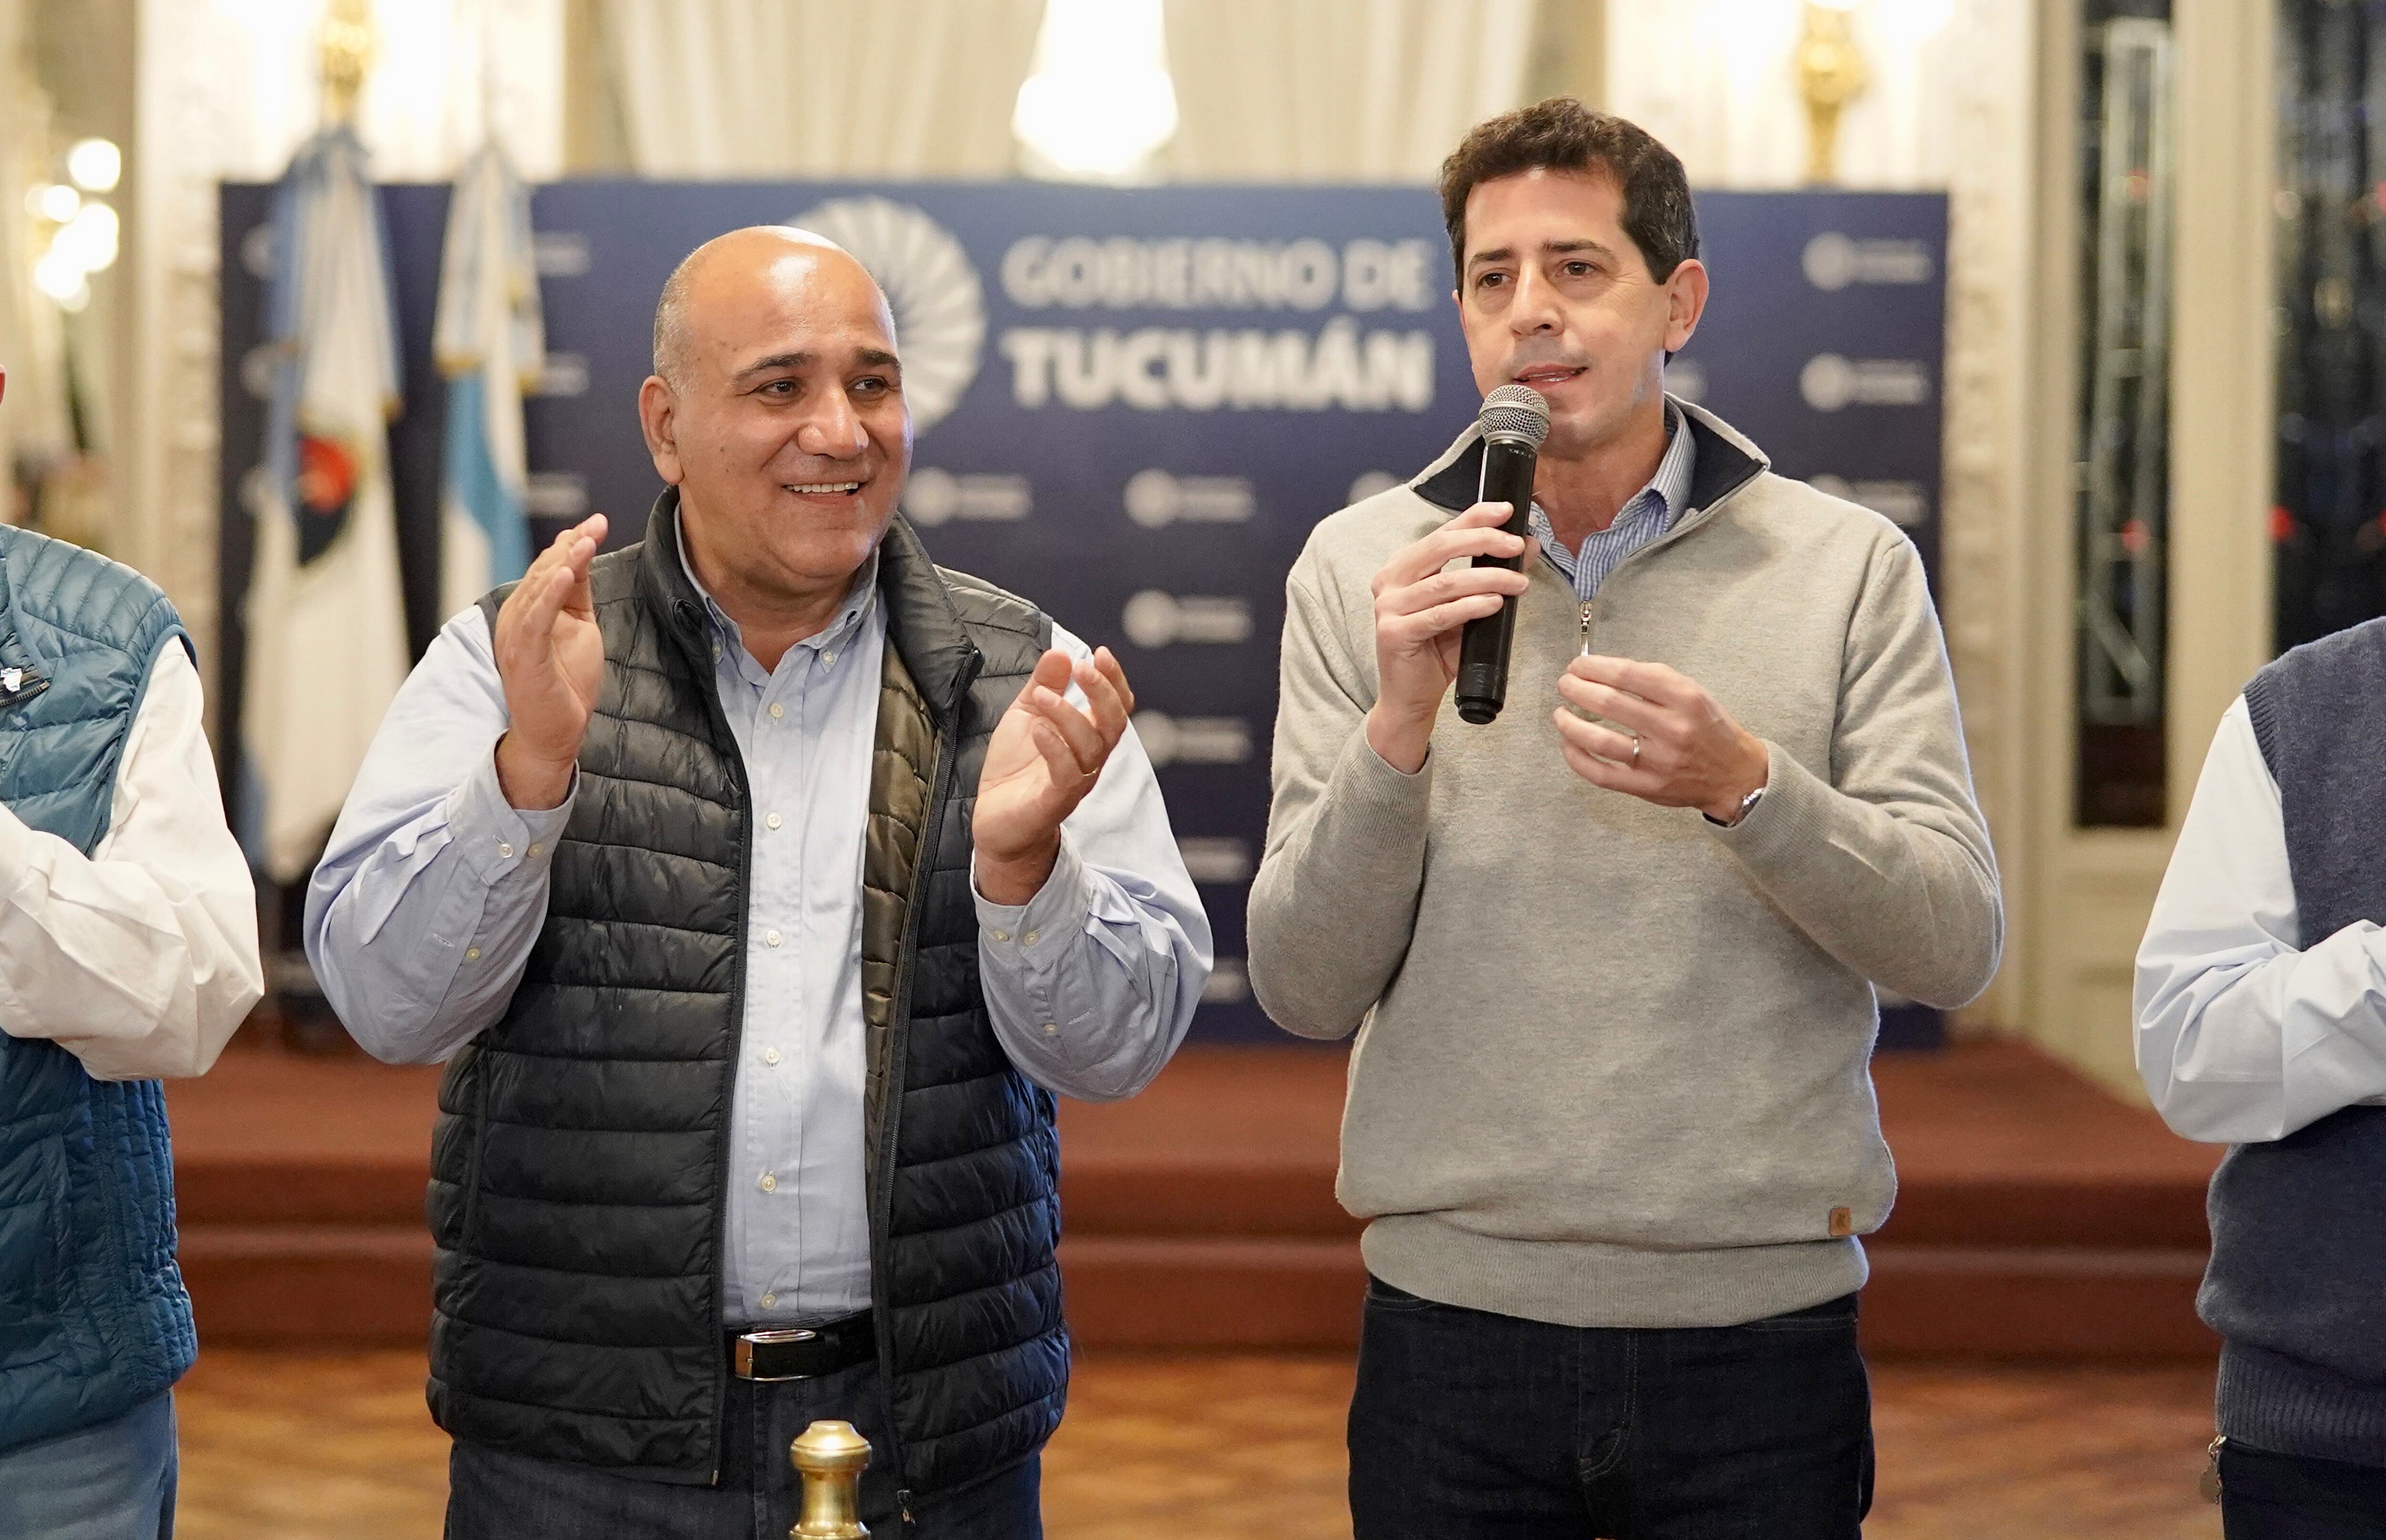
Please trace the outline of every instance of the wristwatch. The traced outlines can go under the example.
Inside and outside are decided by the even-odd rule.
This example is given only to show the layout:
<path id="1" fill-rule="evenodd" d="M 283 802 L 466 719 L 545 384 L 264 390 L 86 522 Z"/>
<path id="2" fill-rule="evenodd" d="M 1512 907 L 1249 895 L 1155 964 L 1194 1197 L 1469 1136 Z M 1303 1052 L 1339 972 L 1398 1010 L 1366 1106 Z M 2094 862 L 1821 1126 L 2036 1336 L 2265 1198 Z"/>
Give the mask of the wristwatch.
<path id="1" fill-rule="evenodd" d="M 1732 817 L 1727 820 L 1716 819 L 1702 810 L 1702 815 L 1711 824 L 1719 828 L 1735 828 L 1740 824 L 1764 796 L 1766 786 L 1761 784 L 1745 795 L 1739 803 Z"/>

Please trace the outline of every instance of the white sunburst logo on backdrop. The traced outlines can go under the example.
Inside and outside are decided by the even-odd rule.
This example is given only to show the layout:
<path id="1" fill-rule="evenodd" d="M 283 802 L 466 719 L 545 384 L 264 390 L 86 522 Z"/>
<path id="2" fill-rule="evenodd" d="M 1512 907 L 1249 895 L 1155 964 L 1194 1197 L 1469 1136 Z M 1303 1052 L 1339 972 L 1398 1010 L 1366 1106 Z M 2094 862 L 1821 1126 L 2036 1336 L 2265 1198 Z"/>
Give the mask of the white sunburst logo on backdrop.
<path id="1" fill-rule="evenodd" d="M 916 432 L 923 432 L 952 411 L 975 377 L 980 365 L 986 326 L 983 285 L 960 240 L 918 207 L 874 195 L 830 199 L 791 218 L 788 223 L 835 241 L 863 265 L 888 297 L 902 358 L 904 388 Z"/>

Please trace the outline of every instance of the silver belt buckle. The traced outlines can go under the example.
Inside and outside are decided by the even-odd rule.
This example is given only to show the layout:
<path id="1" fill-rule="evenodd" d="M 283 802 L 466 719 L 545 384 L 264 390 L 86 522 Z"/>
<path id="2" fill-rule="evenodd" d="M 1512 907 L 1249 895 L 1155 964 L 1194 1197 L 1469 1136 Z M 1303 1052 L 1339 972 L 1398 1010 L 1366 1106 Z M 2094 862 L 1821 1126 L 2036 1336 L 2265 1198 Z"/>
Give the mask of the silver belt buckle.
<path id="1" fill-rule="evenodd" d="M 783 1329 L 750 1330 L 738 1335 L 735 1351 L 735 1368 L 738 1377 L 758 1383 L 774 1383 L 810 1377 L 807 1375 L 759 1375 L 754 1372 L 753 1359 L 755 1346 L 773 1346 L 818 1339 L 820 1333 L 810 1329 Z"/>

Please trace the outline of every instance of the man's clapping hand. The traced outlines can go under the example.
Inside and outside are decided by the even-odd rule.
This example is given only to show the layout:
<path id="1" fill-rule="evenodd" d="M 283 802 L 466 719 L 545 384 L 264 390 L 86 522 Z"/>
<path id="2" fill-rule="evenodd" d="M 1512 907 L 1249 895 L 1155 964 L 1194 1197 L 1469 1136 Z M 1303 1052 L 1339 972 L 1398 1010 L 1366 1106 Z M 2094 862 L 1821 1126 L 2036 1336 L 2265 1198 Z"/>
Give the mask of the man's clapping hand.
<path id="1" fill-rule="evenodd" d="M 491 641 L 508 709 L 508 729 L 497 744 L 496 761 L 500 790 L 516 809 L 551 808 L 560 805 L 571 787 L 571 773 L 602 684 L 605 659 L 589 583 L 589 567 L 607 533 L 608 520 L 596 514 L 561 533 L 536 559 L 500 608 Z"/>
<path id="2" fill-rule="evenodd" d="M 1059 856 L 1061 824 L 1092 788 L 1130 722 L 1135 696 L 1116 658 L 1103 646 L 1089 659 L 1074 661 L 1061 649 L 1048 650 L 992 734 L 980 777 L 972 827 L 978 891 L 995 904 L 1023 906 L 1040 891 Z M 1082 710 L 1069 701 L 1065 693 L 1074 679 L 1090 708 Z"/>

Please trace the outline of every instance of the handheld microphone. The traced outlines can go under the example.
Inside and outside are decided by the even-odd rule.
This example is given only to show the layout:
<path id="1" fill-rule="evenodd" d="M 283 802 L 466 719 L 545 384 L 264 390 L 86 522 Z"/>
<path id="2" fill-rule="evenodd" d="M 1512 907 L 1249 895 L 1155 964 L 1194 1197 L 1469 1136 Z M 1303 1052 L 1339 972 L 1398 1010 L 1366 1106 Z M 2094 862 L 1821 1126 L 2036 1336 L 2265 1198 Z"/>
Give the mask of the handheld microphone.
<path id="1" fill-rule="evenodd" d="M 1513 512 L 1502 529 L 1531 543 L 1529 518 L 1538 452 L 1550 429 L 1550 410 L 1544 396 L 1529 387 L 1513 383 L 1497 387 L 1486 397 L 1479 417 L 1485 448 L 1477 502 L 1507 502 Z M 1463 630 L 1460 662 L 1455 683 L 1457 710 L 1463 720 L 1476 726 L 1493 722 L 1503 707 L 1519 598 L 1511 595 L 1494 614 L 1466 622 Z M 1476 556 L 1471 565 L 1520 569 L 1523 554 L 1514 558 Z"/>

